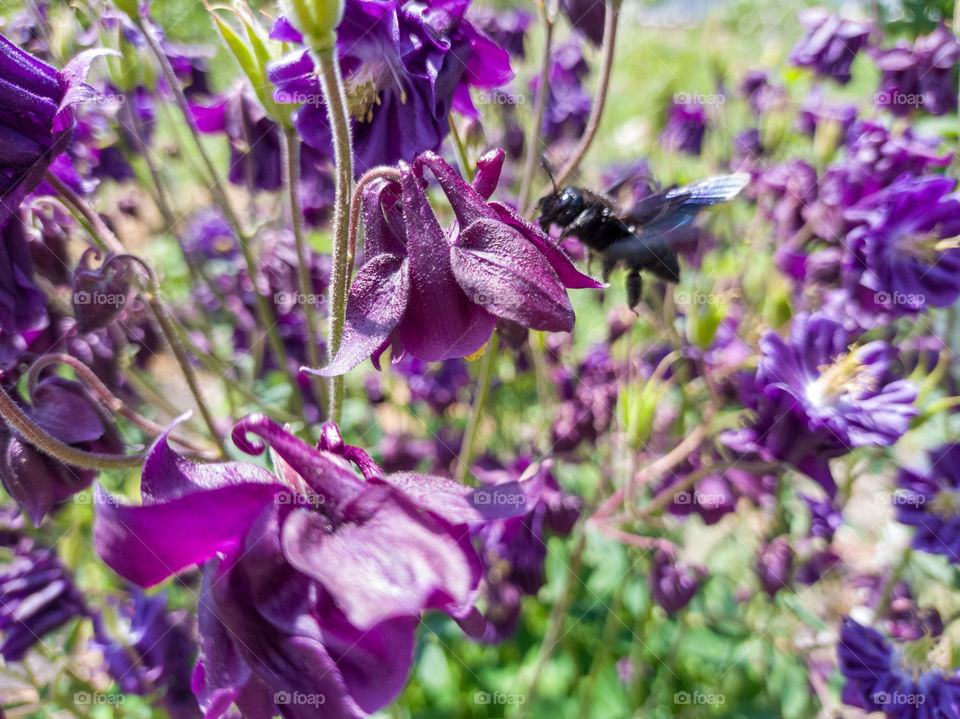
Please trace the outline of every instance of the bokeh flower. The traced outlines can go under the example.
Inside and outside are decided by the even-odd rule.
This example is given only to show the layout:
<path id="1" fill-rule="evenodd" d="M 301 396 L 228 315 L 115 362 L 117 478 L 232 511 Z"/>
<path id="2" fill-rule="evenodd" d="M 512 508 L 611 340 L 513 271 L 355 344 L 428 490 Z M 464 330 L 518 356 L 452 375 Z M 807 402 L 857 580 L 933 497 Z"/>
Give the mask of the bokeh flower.
<path id="1" fill-rule="evenodd" d="M 934 115 L 942 115 L 956 110 L 957 102 L 956 82 L 953 78 L 953 71 L 960 57 L 960 40 L 941 22 L 931 34 L 917 38 L 912 46 L 902 39 L 891 49 L 876 53 L 875 62 L 883 74 L 879 91 L 874 96 L 877 105 L 888 108 L 895 116 L 905 116 L 919 110 Z"/>
<path id="2" fill-rule="evenodd" d="M 911 546 L 921 551 L 944 555 L 954 562 L 960 564 L 960 491 L 960 444 L 947 444 L 929 452 L 929 468 L 925 470 L 902 468 L 899 473 L 896 508 L 898 521 L 916 528 Z"/>
<path id="3" fill-rule="evenodd" d="M 852 20 L 841 18 L 824 8 L 813 8 L 801 12 L 799 18 L 806 31 L 804 36 L 791 51 L 790 59 L 795 65 L 812 68 L 818 75 L 831 78 L 843 85 L 851 80 L 851 65 L 860 49 L 866 44 L 870 33 L 870 28 L 867 24 Z"/>

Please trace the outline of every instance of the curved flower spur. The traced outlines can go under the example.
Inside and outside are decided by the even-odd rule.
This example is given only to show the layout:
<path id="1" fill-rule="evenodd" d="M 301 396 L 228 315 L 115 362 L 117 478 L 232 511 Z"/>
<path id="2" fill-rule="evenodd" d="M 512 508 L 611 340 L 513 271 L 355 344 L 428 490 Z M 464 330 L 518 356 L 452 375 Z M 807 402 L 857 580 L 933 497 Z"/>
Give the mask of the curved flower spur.
<path id="1" fill-rule="evenodd" d="M 262 415 L 251 415 L 234 426 L 233 441 L 244 453 L 260 455 L 269 447 L 277 476 L 257 464 L 239 462 L 198 465 L 172 450 L 165 434 L 150 448 L 141 479 L 142 506 L 121 505 L 98 488 L 94 538 L 98 553 L 119 575 L 141 586 L 151 586 L 190 566 L 204 566 L 204 581 L 199 610 L 201 652 L 193 684 L 207 719 L 221 716 L 235 702 L 248 719 L 274 716 L 285 692 L 324 697 L 322 710 L 295 716 L 359 717 L 383 707 L 401 691 L 412 663 L 415 633 L 421 611 L 438 608 L 453 617 L 468 634 L 480 637 L 486 625 L 474 605 L 483 565 L 471 541 L 472 533 L 485 523 L 521 514 L 540 499 L 545 471 L 530 472 L 527 479 L 474 489 L 445 478 L 411 473 L 385 474 L 364 451 L 344 444 L 335 425 L 326 424 L 318 448 L 308 445 Z"/>
<path id="2" fill-rule="evenodd" d="M 420 360 L 435 361 L 469 356 L 482 348 L 489 339 L 498 319 L 507 319 L 533 330 L 571 331 L 575 319 L 566 288 L 601 288 L 605 285 L 579 272 L 565 255 L 540 229 L 503 204 L 487 201 L 497 184 L 504 159 L 503 150 L 494 150 L 480 158 L 473 184 L 466 183 L 449 164 L 433 152 L 422 153 L 412 164 L 399 163 L 401 182 L 381 180 L 369 184 L 363 193 L 363 216 L 366 233 L 364 262 L 353 281 L 347 301 L 345 330 L 339 351 L 327 367 L 303 370 L 326 376 L 342 375 L 370 356 L 379 367 L 379 357 L 392 343 L 394 362 L 407 353 Z M 424 191 L 424 171 L 428 168 L 436 178 L 456 217 L 447 229 L 441 227 Z"/>

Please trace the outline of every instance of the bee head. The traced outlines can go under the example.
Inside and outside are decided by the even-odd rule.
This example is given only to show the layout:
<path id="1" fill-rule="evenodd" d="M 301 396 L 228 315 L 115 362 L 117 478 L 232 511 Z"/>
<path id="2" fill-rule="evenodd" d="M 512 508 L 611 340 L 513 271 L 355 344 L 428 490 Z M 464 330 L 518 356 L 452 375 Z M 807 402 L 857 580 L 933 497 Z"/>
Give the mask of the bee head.
<path id="1" fill-rule="evenodd" d="M 568 187 L 560 191 L 556 191 L 540 199 L 538 203 L 539 214 L 541 227 L 545 230 L 552 224 L 556 224 L 562 227 L 566 227 L 583 211 L 585 204 L 582 192 L 576 188 Z"/>

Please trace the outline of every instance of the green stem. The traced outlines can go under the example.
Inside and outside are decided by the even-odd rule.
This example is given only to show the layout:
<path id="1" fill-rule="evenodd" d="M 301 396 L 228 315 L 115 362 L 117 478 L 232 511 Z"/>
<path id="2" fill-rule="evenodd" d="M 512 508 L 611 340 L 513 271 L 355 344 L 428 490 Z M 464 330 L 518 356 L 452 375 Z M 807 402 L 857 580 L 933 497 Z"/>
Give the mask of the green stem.
<path id="1" fill-rule="evenodd" d="M 606 101 L 614 57 L 615 46 L 620 7 L 622 0 L 607 0 L 605 7 L 605 22 L 602 43 L 602 58 L 599 79 L 585 131 L 575 151 L 556 177 L 556 182 L 559 187 L 568 179 L 577 168 L 591 145 L 598 131 Z"/>
<path id="2" fill-rule="evenodd" d="M 456 466 L 456 480 L 462 484 L 466 482 L 474 452 L 477 439 L 479 426 L 491 385 L 499 343 L 499 336 L 495 330 L 489 340 L 478 377 L 476 393 L 458 458 Z"/>
<path id="3" fill-rule="evenodd" d="M 292 230 L 295 241 L 298 265 L 299 292 L 305 303 L 303 307 L 306 322 L 307 338 L 307 356 L 312 368 L 319 368 L 322 362 L 319 351 L 319 333 L 316 326 L 316 303 L 307 301 L 307 297 L 313 297 L 313 286 L 310 267 L 308 250 L 304 236 L 302 214 L 299 198 L 300 156 L 299 140 L 293 127 L 286 127 L 282 135 L 282 148 L 281 158 L 284 169 L 284 177 L 289 200 Z M 322 409 L 325 392 L 323 382 L 318 375 L 310 374 L 310 381 L 314 396 L 318 404 Z"/>
<path id="4" fill-rule="evenodd" d="M 28 442 L 47 455 L 74 466 L 92 469 L 124 469 L 140 466 L 146 458 L 144 454 L 131 455 L 127 456 L 95 453 L 77 449 L 64 443 L 48 434 L 23 412 L 2 386 L 0 386 L 0 415 Z"/>
<path id="5" fill-rule="evenodd" d="M 338 57 L 334 47 L 319 49 L 314 52 L 320 81 L 327 107 L 334 148 L 335 179 L 336 195 L 333 220 L 333 235 L 332 274 L 330 291 L 328 357 L 335 357 L 339 349 L 344 329 L 347 287 L 348 245 L 348 219 L 351 213 L 353 174 L 353 163 L 350 125 Z M 344 394 L 344 379 L 342 375 L 331 379 L 329 419 L 337 424 L 340 420 Z"/>
<path id="6" fill-rule="evenodd" d="M 469 183 L 473 182 L 475 171 L 473 165 L 469 163 L 466 152 L 466 149 L 458 131 L 452 113 L 448 117 L 448 122 L 460 162 L 462 166 L 464 175 Z"/>
<path id="7" fill-rule="evenodd" d="M 525 216 L 529 213 L 528 203 L 534 175 L 542 128 L 549 90 L 553 32 L 553 22 L 546 10 L 545 3 L 537 2 L 536 6 L 545 32 L 538 92 L 534 108 L 533 123 L 526 139 L 526 150 L 520 194 L 518 200 L 518 207 Z"/>
<path id="8" fill-rule="evenodd" d="M 150 46 L 152 52 L 159 64 L 209 177 L 212 196 L 237 236 L 242 252 L 248 274 L 253 284 L 257 318 L 267 335 L 271 349 L 282 372 L 288 373 L 292 388 L 291 399 L 293 410 L 298 412 L 303 408 L 295 373 L 291 371 L 286 350 L 277 330 L 277 321 L 271 306 L 259 291 L 259 272 L 255 258 L 249 245 L 251 240 L 244 231 L 239 218 L 233 210 L 215 167 L 200 138 L 200 133 L 181 86 L 166 55 L 155 38 L 152 30 L 144 25 L 139 18 L 133 18 Z"/>

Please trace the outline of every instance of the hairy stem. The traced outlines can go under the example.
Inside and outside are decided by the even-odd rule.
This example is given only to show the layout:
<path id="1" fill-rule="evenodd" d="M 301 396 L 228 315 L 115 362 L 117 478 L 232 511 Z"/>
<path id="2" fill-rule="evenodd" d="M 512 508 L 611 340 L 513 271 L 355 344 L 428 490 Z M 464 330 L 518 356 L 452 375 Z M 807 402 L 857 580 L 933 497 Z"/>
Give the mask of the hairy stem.
<path id="1" fill-rule="evenodd" d="M 605 22 L 602 43 L 602 57 L 600 74 L 585 131 L 573 154 L 557 175 L 556 182 L 558 186 L 562 185 L 574 172 L 590 147 L 598 131 L 605 105 L 614 58 L 615 45 L 621 0 L 607 0 L 605 7 Z"/>
<path id="2" fill-rule="evenodd" d="M 333 234 L 332 277 L 328 307 L 329 324 L 328 355 L 332 358 L 338 352 L 344 329 L 347 286 L 348 246 L 348 219 L 351 213 L 353 166 L 351 132 L 339 62 L 335 47 L 315 50 L 315 58 L 319 71 L 319 77 L 327 107 L 334 148 L 335 179 L 336 195 L 333 220 Z M 335 423 L 340 421 L 344 392 L 344 378 L 340 376 L 331 378 L 329 419 Z"/>
<path id="3" fill-rule="evenodd" d="M 526 138 L 525 157 L 521 188 L 517 207 L 527 216 L 531 210 L 528 205 L 533 179 L 536 168 L 540 139 L 549 91 L 553 33 L 553 22 L 546 10 L 544 3 L 536 3 L 541 22 L 544 28 L 544 43 L 538 93 L 535 101 L 533 123 Z"/>
<path id="4" fill-rule="evenodd" d="M 492 381 L 499 344 L 499 336 L 495 330 L 488 343 L 477 382 L 477 386 L 471 411 L 455 469 L 455 476 L 457 481 L 462 484 L 466 481 L 475 449 L 480 424 Z"/>
<path id="5" fill-rule="evenodd" d="M 1 385 L 0 387 L 0 414 L 8 424 L 12 427 L 29 443 L 47 455 L 71 465 L 83 468 L 96 469 L 120 469 L 140 466 L 145 458 L 144 453 L 126 456 L 89 452 L 72 447 L 51 436 L 26 415 Z"/>
<path id="6" fill-rule="evenodd" d="M 291 225 L 295 241 L 298 265 L 298 275 L 299 291 L 304 302 L 303 309 L 306 321 L 307 339 L 307 356 L 312 368 L 321 367 L 321 359 L 319 349 L 319 334 L 316 324 L 316 303 L 308 302 L 307 298 L 313 295 L 313 286 L 309 261 L 309 251 L 307 247 L 303 229 L 303 221 L 299 197 L 300 161 L 299 139 L 293 127 L 287 127 L 282 134 L 282 146 L 281 159 L 284 171 L 283 175 L 289 200 L 289 206 L 291 217 Z M 310 381 L 314 396 L 318 403 L 322 408 L 324 395 L 324 384 L 319 376 L 311 374 Z"/>

